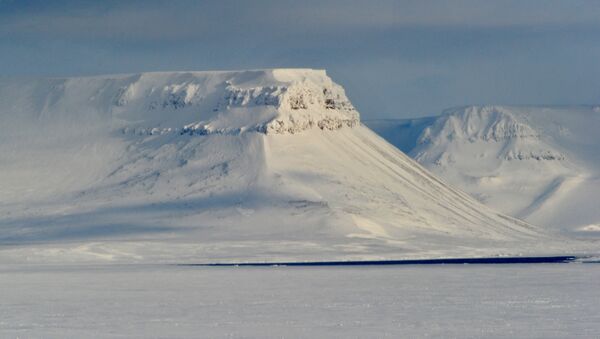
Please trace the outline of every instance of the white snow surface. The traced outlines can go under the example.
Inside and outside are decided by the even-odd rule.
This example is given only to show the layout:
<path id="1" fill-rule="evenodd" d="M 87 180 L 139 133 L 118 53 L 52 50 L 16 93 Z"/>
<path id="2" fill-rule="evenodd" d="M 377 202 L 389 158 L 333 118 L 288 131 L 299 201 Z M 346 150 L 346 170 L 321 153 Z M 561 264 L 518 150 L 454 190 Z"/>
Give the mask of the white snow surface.
<path id="1" fill-rule="evenodd" d="M 578 236 L 589 235 L 600 221 L 600 210 L 598 204 L 600 191 L 600 107 L 590 106 L 555 107 L 469 106 L 446 110 L 441 116 L 409 120 L 380 120 L 366 122 L 369 126 L 407 153 L 425 167 L 451 184 L 466 191 L 490 207 L 532 223 Z"/>
<path id="2" fill-rule="evenodd" d="M 3 80 L 0 84 L 0 220 L 0 262 L 185 262 L 380 259 L 567 253 L 594 251 L 597 245 L 566 240 L 490 209 L 466 194 L 444 183 L 396 148 L 359 123 L 359 116 L 339 85 L 335 84 L 322 70 L 278 70 L 154 73 L 57 79 Z M 561 160 L 561 172 L 572 164 Z M 515 130 L 529 136 L 530 130 Z"/>
<path id="3" fill-rule="evenodd" d="M 542 264 L 538 265 L 441 265 L 378 267 L 323 267 L 319 268 L 281 267 L 246 268 L 238 267 L 219 268 L 148 265 L 102 265 L 90 267 L 19 265 L 0 267 L 0 336 L 6 338 L 324 338 L 596 338 L 600 332 L 600 290 L 597 286 L 600 278 L 600 267 L 596 264 Z"/>

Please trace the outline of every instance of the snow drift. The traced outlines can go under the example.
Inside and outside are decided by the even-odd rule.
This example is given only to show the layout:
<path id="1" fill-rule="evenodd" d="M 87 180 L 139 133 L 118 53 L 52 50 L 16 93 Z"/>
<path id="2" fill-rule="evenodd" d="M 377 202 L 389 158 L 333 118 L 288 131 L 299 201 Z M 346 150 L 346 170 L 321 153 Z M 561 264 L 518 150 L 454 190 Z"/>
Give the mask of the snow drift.
<path id="1" fill-rule="evenodd" d="M 0 153 L 3 159 L 0 163 L 0 250 L 4 261 L 76 261 L 113 260 L 163 262 L 205 262 L 219 260 L 333 260 L 465 256 L 564 252 L 571 243 L 557 242 L 534 226 L 495 212 L 436 178 L 414 161 L 359 123 L 359 116 L 342 89 L 321 70 L 279 69 L 231 72 L 174 72 L 59 79 L 4 81 L 0 84 Z M 513 131 L 528 134 L 528 130 Z"/>

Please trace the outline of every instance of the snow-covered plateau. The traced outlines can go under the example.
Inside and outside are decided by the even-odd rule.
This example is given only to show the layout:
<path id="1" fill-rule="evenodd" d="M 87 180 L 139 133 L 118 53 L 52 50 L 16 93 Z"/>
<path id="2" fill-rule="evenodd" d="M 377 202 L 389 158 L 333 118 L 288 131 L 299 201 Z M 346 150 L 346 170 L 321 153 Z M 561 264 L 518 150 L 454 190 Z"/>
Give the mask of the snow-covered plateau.
<path id="1" fill-rule="evenodd" d="M 359 122 L 359 114 L 339 86 L 321 70 L 297 69 L 247 71 L 150 73 L 72 78 L 5 80 L 0 81 L 0 263 L 134 262 L 169 263 L 251 261 L 346 260 L 583 253 L 597 252 L 598 243 L 563 238 L 559 235 L 497 212 L 446 183 Z M 469 131 L 469 145 L 517 138 L 530 147 L 500 148 L 501 162 L 511 166 L 522 161 L 551 164 L 548 170 L 562 180 L 555 185 L 559 191 L 584 177 L 570 170 L 581 165 L 563 150 L 545 143 L 538 132 L 523 125 L 495 125 L 487 129 Z M 553 178 L 518 178 L 506 184 L 502 176 L 472 177 L 478 184 L 508 188 L 528 182 L 533 186 Z M 441 120 L 420 138 L 419 147 L 433 144 L 448 127 Z M 424 163 L 457 164 L 457 160 L 437 154 L 431 157 L 416 148 L 417 159 Z M 482 150 L 481 166 L 496 157 Z M 536 211 L 534 204 L 518 216 L 529 216 Z M 558 130 L 568 138 L 570 129 Z"/>
<path id="2" fill-rule="evenodd" d="M 470 106 L 446 110 L 440 116 L 416 119 L 398 120 L 368 120 L 367 125 L 445 181 L 469 193 L 483 203 L 502 212 L 548 229 L 556 230 L 573 237 L 597 237 L 600 223 L 600 132 L 600 107 L 593 106 L 553 107 Z"/>

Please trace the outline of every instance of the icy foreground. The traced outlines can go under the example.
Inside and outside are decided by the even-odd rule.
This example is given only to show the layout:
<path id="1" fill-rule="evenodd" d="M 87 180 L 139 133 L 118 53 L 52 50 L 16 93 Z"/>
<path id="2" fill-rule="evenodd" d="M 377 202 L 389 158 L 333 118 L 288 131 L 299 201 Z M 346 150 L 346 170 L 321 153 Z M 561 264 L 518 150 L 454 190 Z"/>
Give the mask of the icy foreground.
<path id="1" fill-rule="evenodd" d="M 61 79 L 5 81 L 0 84 L 0 144 L 0 245 L 0 260 L 5 262 L 96 261 L 178 262 L 327 260 L 571 253 L 586 251 L 586 245 L 555 238 L 524 222 L 499 214 L 436 178 L 410 158 L 359 123 L 359 116 L 342 89 L 321 71 L 301 70 L 153 73 Z"/>
<path id="2" fill-rule="evenodd" d="M 172 337 L 183 338 L 223 338 L 240 337 L 279 338 L 283 337 L 304 338 L 324 337 L 331 338 L 367 337 L 388 338 L 409 337 L 498 338 L 595 338 L 600 332 L 600 291 L 597 287 L 600 276 L 600 266 L 593 264 L 546 264 L 542 265 L 466 265 L 385 267 L 271 268 L 199 268 L 146 265 L 112 265 L 90 268 L 22 266 L 0 268 L 0 316 L 0 335 L 9 338 L 124 338 Z"/>
<path id="3" fill-rule="evenodd" d="M 531 107 L 471 106 L 446 110 L 441 116 L 411 120 L 383 120 L 367 122 L 369 126 L 430 170 L 448 182 L 470 193 L 482 202 L 498 210 L 538 225 L 563 231 L 576 236 L 592 236 L 600 230 L 600 212 L 598 205 L 600 194 L 600 107 L 586 106 L 562 107 Z"/>

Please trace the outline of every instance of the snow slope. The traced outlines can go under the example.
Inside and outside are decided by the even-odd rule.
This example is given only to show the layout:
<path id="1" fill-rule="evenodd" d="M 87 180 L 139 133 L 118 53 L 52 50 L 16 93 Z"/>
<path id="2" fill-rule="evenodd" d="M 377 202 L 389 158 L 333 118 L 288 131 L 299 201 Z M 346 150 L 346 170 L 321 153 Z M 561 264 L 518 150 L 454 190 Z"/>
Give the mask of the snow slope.
<path id="1" fill-rule="evenodd" d="M 470 193 L 482 202 L 494 208 L 532 223 L 581 235 L 595 230 L 594 226 L 600 224 L 600 211 L 597 207 L 600 196 L 600 133 L 600 107 L 532 107 L 470 106 L 447 110 L 441 116 L 414 120 L 383 120 L 368 122 L 370 126 L 430 170 L 452 184 Z"/>
<path id="2" fill-rule="evenodd" d="M 360 123 L 359 116 L 340 87 L 321 70 L 279 69 L 230 72 L 175 72 L 60 79 L 6 80 L 0 84 L 0 155 L 0 259 L 5 262 L 76 261 L 205 262 L 215 261 L 361 259 L 547 253 L 585 251 L 581 244 L 551 237 L 533 226 L 495 212 L 460 191 L 451 188 Z"/>

